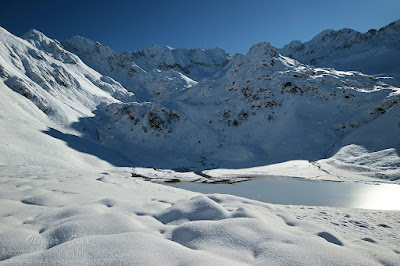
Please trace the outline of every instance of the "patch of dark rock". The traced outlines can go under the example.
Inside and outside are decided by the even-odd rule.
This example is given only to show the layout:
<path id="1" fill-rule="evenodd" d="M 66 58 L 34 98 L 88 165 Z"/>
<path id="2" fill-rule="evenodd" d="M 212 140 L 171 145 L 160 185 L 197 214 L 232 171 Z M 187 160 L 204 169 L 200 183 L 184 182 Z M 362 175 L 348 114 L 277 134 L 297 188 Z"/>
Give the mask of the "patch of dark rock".
<path id="1" fill-rule="evenodd" d="M 132 177 L 145 178 L 145 177 L 139 174 L 135 173 L 131 173 L 131 175 Z"/>
<path id="2" fill-rule="evenodd" d="M 176 183 L 181 182 L 180 179 L 174 178 L 173 179 L 169 179 L 164 181 L 166 183 Z"/>

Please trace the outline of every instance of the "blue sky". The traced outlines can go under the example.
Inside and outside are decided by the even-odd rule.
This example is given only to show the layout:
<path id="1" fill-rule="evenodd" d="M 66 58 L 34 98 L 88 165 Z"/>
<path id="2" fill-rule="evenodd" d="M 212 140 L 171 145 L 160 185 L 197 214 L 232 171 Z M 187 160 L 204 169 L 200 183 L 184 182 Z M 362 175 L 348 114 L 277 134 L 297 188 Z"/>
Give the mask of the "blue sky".
<path id="1" fill-rule="evenodd" d="M 337 0 L 333 1 L 297 0 L 264 1 L 256 0 L 216 0 L 156 1 L 152 0 L 142 1 L 127 1 L 123 0 L 105 1 L 101 0 L 95 1 L 74 0 L 66 1 L 49 1 L 43 0 L 33 1 L 3 0 L 0 9 L 0 25 L 19 37 L 29 29 L 34 28 L 43 32 L 48 36 L 62 41 L 74 35 L 80 35 L 100 42 L 118 51 L 137 51 L 155 44 L 161 44 L 179 48 L 209 48 L 220 47 L 232 54 L 237 52 L 246 53 L 251 45 L 264 40 L 279 48 L 295 39 L 307 41 L 320 32 L 326 29 L 352 28 L 365 33 L 370 28 L 378 29 L 400 18 L 400 0 Z"/>

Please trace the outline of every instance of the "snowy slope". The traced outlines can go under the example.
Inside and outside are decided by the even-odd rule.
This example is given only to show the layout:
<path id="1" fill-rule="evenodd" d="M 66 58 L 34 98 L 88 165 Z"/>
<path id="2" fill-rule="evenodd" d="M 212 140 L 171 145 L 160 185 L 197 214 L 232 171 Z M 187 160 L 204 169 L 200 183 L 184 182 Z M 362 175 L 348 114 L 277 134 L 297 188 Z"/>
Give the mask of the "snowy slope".
<path id="1" fill-rule="evenodd" d="M 16 92 L 11 90 L 0 80 L 0 88 L 2 99 L 0 102 L 0 108 L 1 112 L 0 117 L 0 133 L 1 137 L 0 142 L 1 150 L 0 165 L 6 165 L 18 167 L 22 165 L 28 165 L 46 167 L 52 167 L 60 169 L 73 169 L 91 171 L 96 170 L 100 168 L 104 169 L 111 168 L 112 164 L 117 165 L 123 164 L 128 165 L 129 163 L 116 152 L 97 145 L 97 143 L 83 140 L 77 136 L 59 131 L 65 129 L 54 121 L 50 120 L 48 116 L 36 107 L 30 100 Z"/>
<path id="2" fill-rule="evenodd" d="M 390 180 L 400 180 L 400 143 L 399 139 L 400 133 L 400 105 L 397 105 L 373 121 L 367 124 L 362 126 L 339 141 L 334 146 L 331 153 L 335 155 L 328 159 L 319 161 L 318 165 L 327 171 L 332 173 L 336 171 L 336 175 L 346 176 L 348 172 L 352 172 L 361 174 L 368 176 Z"/>
<path id="3" fill-rule="evenodd" d="M 296 59 L 303 63 L 310 64 L 320 67 L 330 67 L 343 70 L 354 70 L 373 75 L 394 77 L 394 80 L 390 79 L 386 81 L 399 87 L 400 83 L 400 19 L 378 30 L 372 29 L 365 33 L 361 33 L 351 29 L 343 29 L 338 31 L 328 30 L 322 32 L 316 36 L 310 41 L 303 43 L 299 41 L 293 41 L 279 50 L 284 55 Z"/>
<path id="4" fill-rule="evenodd" d="M 400 134 L 400 105 L 397 104 L 386 112 L 371 122 L 367 124 L 362 126 L 339 141 L 332 150 L 332 154 L 336 152 L 340 147 L 352 144 L 360 145 L 371 151 L 376 151 L 385 149 L 390 148 L 394 148 L 398 151 L 400 151 L 400 142 L 398 141 Z"/>
<path id="5" fill-rule="evenodd" d="M 47 37 L 39 31 L 31 30 L 24 35 L 24 39 L 18 38 L 0 27 L 0 77 L 8 87 L 30 99 L 37 107 L 53 119 L 60 125 L 67 125 L 83 117 L 91 116 L 97 105 L 104 103 L 118 102 L 117 99 L 132 100 L 134 96 L 113 79 L 102 75 L 88 67 L 75 55 L 63 49 L 59 42 Z"/>

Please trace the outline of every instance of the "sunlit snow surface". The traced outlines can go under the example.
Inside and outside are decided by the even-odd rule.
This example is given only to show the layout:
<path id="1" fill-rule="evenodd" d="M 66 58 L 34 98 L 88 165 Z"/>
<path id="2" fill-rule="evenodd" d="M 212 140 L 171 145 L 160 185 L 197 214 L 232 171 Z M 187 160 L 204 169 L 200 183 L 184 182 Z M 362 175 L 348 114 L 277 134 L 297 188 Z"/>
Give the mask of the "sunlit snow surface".
<path id="1" fill-rule="evenodd" d="M 400 229 L 400 212 L 339 208 L 267 204 L 239 197 L 217 194 L 204 195 L 143 181 L 130 177 L 129 169 L 110 169 L 104 172 L 89 172 L 36 166 L 1 166 L 1 189 L 1 257 L 3 265 L 36 264 L 52 265 L 89 264 L 113 265 L 126 263 L 146 265 L 215 264 L 223 265 L 250 264 L 254 265 L 293 264 L 373 265 L 382 263 L 395 265 L 399 261 Z"/>
<path id="2" fill-rule="evenodd" d="M 383 210 L 400 210 L 400 194 L 399 185 L 395 186 L 387 185 L 382 184 L 376 188 L 369 188 L 365 187 L 361 193 L 362 197 L 359 197 L 355 203 L 355 204 L 363 208 Z"/>

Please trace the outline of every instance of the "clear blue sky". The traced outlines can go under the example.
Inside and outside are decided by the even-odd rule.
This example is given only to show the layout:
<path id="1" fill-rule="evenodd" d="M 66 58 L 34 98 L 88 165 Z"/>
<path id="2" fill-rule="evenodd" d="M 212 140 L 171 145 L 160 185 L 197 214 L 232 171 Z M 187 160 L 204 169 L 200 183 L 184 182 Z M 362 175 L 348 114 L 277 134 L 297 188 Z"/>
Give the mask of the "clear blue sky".
<path id="1" fill-rule="evenodd" d="M 2 0 L 0 11 L 0 25 L 19 37 L 29 29 L 34 28 L 43 32 L 48 36 L 62 41 L 74 35 L 80 35 L 100 42 L 118 51 L 137 51 L 155 44 L 161 44 L 179 48 L 209 48 L 220 47 L 232 54 L 237 52 L 246 53 L 252 44 L 266 40 L 276 47 L 281 47 L 295 39 L 307 41 L 323 30 L 330 29 L 352 28 L 365 33 L 370 28 L 378 29 L 400 18 L 400 0 L 337 0 L 333 1 L 317 0 L 289 0 L 271 1 L 249 0 L 201 0 L 127 1 L 123 0 L 105 1 L 101 0 L 95 1 L 74 0 L 66 1 L 34 1 Z"/>

